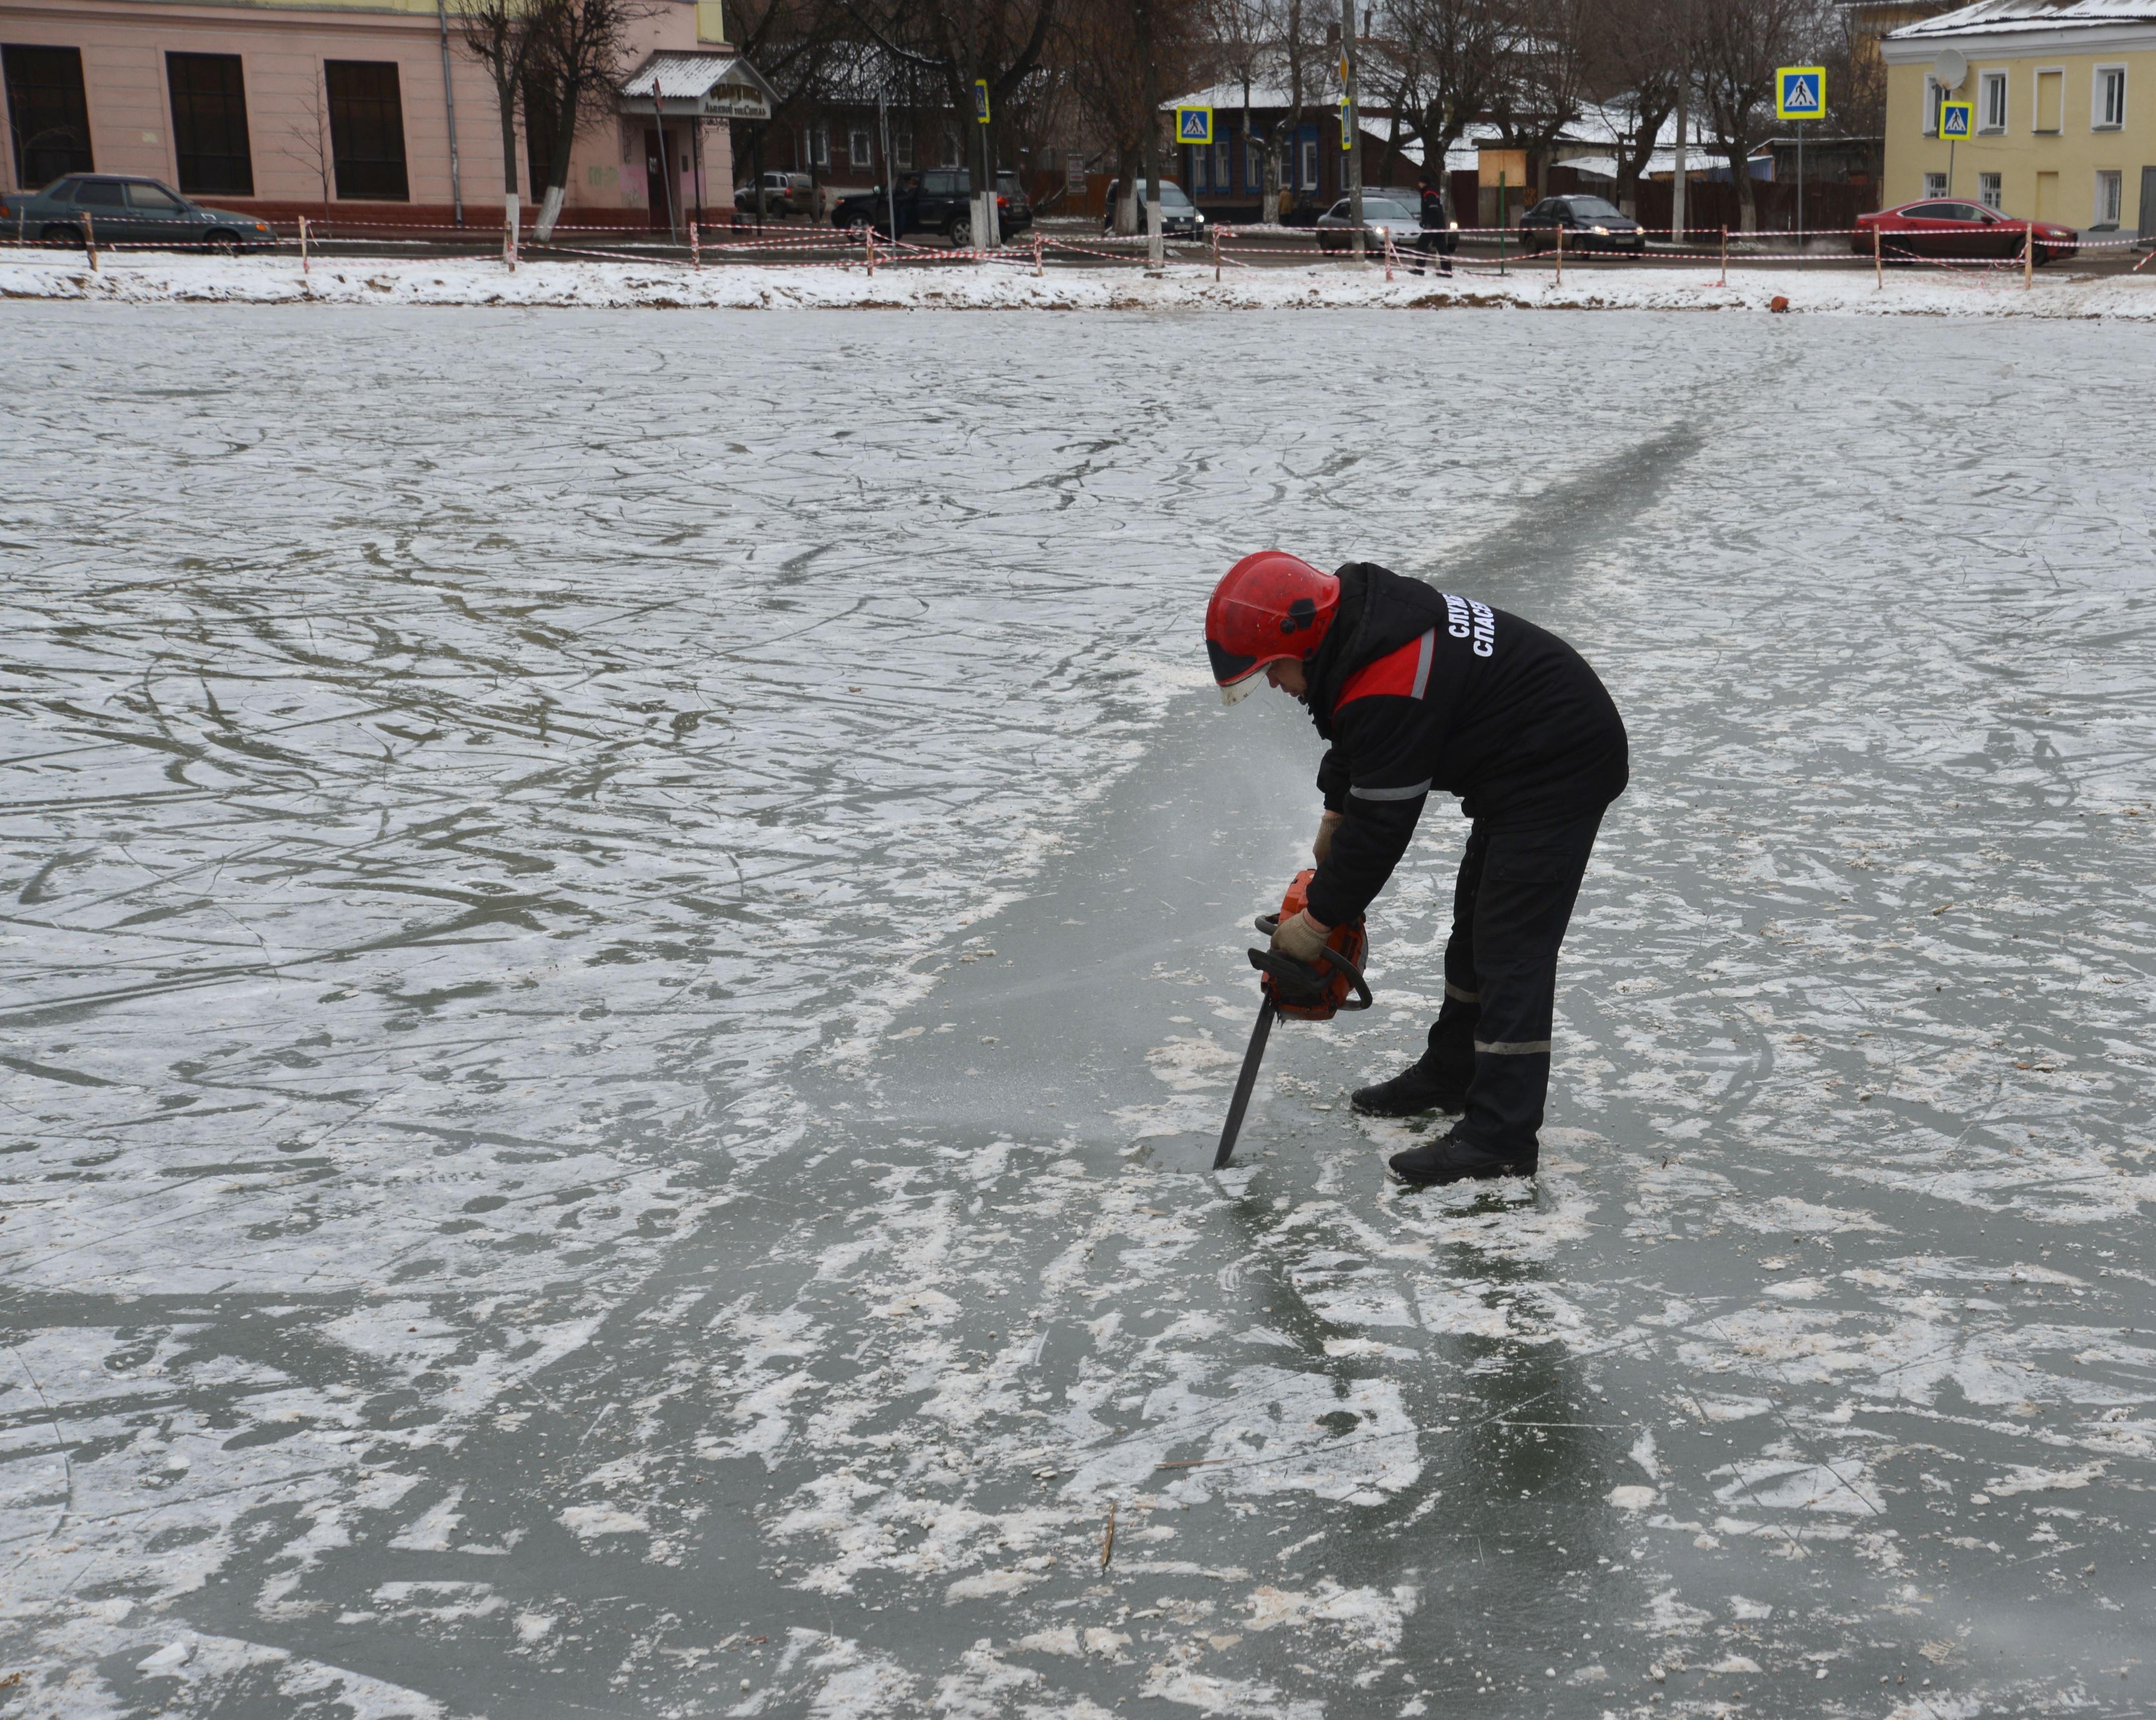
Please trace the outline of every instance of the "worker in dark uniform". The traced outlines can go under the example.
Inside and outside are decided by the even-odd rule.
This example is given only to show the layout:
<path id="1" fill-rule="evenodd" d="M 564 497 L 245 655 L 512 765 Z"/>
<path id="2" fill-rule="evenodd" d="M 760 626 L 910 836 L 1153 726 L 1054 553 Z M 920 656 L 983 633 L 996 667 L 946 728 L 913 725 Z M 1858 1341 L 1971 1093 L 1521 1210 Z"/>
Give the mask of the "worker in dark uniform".
<path id="1" fill-rule="evenodd" d="M 1431 791 L 1456 794 L 1472 824 L 1458 874 L 1441 1008 L 1420 1059 L 1400 1075 L 1352 1095 L 1362 1113 L 1399 1118 L 1436 1111 L 1459 1115 L 1448 1134 L 1390 1159 L 1395 1174 L 1416 1184 L 1534 1173 L 1549 1076 L 1556 961 L 1602 815 L 1628 782 L 1626 732 L 1612 700 L 1589 665 L 1566 642 L 1516 616 L 1368 563 L 1348 563 L 1331 576 L 1284 552 L 1247 556 L 1219 583 L 1207 611 L 1207 643 L 1215 680 L 1232 705 L 1263 680 L 1302 701 L 1329 747 L 1317 777 L 1323 804 L 1306 911 L 1281 922 L 1273 947 L 1304 963 L 1314 962 L 1332 927 L 1362 914 L 1402 858 Z"/>
<path id="2" fill-rule="evenodd" d="M 1434 259 L 1438 274 L 1447 277 L 1452 274 L 1451 253 L 1457 241 L 1446 215 L 1441 187 L 1426 175 L 1419 182 L 1420 200 L 1419 223 L 1421 233 L 1417 247 L 1424 256 Z"/>

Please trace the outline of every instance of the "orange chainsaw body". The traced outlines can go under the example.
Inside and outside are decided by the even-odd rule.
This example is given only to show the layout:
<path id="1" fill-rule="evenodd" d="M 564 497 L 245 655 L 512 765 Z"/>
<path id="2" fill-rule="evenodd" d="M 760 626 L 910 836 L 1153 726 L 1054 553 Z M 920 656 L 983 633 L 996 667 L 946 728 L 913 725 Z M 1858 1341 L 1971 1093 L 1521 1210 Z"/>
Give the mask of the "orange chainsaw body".
<path id="1" fill-rule="evenodd" d="M 1272 974 L 1265 974 L 1261 985 L 1281 1016 L 1295 1019 L 1324 1020 L 1332 1019 L 1349 996 L 1353 987 L 1348 977 L 1336 969 L 1326 969 L 1321 988 L 1314 999 L 1306 993 L 1285 995 Z M 1327 944 L 1358 969 L 1363 965 L 1368 942 L 1363 919 L 1359 917 L 1332 927 Z M 1288 888 L 1279 911 L 1281 923 L 1307 909 L 1307 891 L 1316 872 L 1313 868 L 1299 871 Z"/>

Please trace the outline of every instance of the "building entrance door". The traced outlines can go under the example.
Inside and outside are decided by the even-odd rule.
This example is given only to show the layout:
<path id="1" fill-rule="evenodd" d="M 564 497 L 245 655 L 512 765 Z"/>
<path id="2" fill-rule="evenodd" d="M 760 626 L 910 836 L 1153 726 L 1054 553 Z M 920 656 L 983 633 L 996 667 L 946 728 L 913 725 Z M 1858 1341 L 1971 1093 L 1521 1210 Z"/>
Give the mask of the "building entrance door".
<path id="1" fill-rule="evenodd" d="M 668 179 L 668 142 L 659 128 L 648 128 L 644 135 L 646 157 L 648 224 L 654 230 L 665 231 L 674 228 L 681 218 L 680 208 L 673 207 Z"/>

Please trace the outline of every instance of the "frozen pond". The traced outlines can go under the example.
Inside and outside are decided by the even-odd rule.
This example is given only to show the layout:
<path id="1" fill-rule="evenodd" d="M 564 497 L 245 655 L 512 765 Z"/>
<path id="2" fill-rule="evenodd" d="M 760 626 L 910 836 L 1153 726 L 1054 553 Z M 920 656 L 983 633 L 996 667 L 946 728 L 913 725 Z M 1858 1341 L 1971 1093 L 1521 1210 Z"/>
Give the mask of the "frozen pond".
<path id="1" fill-rule="evenodd" d="M 7 342 L 0 1167 L 8 1354 L 0 1379 L 1 1712 L 37 1716 L 1240 1716 L 2143 1713 L 2156 1669 L 2152 1060 L 2156 335 L 2127 328 L 1637 315 L 910 316 L 69 307 L 0 307 Z M 1635 780 L 1607 821 L 1562 968 L 1552 1124 L 1531 1191 L 1407 1193 L 1381 1175 L 1403 1131 L 1351 1118 L 1343 1089 L 1408 1060 L 1431 1013 L 1461 821 L 1437 804 L 1372 921 L 1377 1012 L 1278 1030 L 1235 1172 L 1204 1173 L 1255 995 L 1241 952 L 1309 839 L 1317 743 L 1285 698 L 1218 708 L 1199 640 L 1204 594 L 1236 554 L 1268 544 L 1384 563 L 1527 614 L 1578 644 L 1627 714 Z"/>

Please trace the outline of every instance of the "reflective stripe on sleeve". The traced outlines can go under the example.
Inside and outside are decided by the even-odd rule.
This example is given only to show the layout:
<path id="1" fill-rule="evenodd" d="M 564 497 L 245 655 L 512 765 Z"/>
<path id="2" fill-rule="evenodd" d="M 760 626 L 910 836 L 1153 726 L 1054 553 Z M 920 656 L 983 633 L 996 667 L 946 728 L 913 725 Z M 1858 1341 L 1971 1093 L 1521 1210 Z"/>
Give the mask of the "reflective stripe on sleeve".
<path id="1" fill-rule="evenodd" d="M 1479 1040 L 1474 1041 L 1474 1050 L 1478 1054 L 1514 1055 L 1548 1055 L 1552 1050 L 1552 1040 L 1515 1042 L 1486 1042 Z"/>
<path id="2" fill-rule="evenodd" d="M 1448 981 L 1445 983 L 1444 994 L 1447 999 L 1468 1003 L 1479 1003 L 1479 993 L 1465 990 Z"/>
<path id="3" fill-rule="evenodd" d="M 1373 788 L 1358 786 L 1350 788 L 1351 797 L 1366 800 L 1384 802 L 1400 801 L 1423 796 L 1430 791 L 1434 779 L 1425 779 L 1419 783 L 1402 788 Z"/>
<path id="4" fill-rule="evenodd" d="M 1434 659 L 1435 649 L 1435 628 L 1425 631 L 1419 639 L 1417 666 L 1412 685 L 1411 697 L 1419 701 L 1424 696 Z"/>

